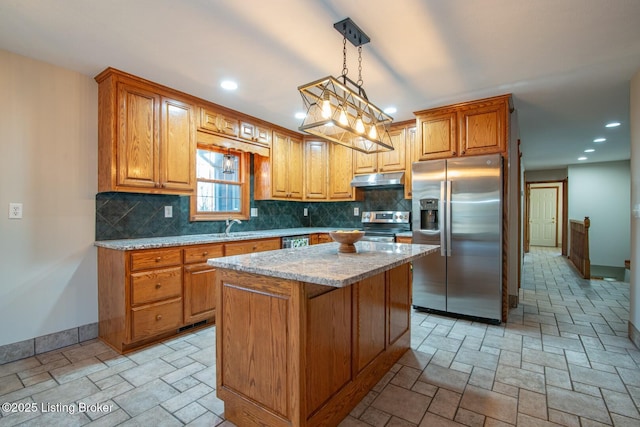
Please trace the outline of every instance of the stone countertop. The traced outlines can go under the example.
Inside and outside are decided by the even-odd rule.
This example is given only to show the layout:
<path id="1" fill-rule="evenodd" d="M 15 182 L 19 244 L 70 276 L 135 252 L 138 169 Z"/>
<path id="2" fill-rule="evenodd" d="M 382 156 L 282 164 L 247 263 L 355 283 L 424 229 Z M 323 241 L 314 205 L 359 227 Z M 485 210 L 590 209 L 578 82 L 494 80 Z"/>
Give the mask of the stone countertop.
<path id="1" fill-rule="evenodd" d="M 270 251 L 226 257 L 209 259 L 208 264 L 215 267 L 279 278 L 306 282 L 335 287 L 344 287 L 366 278 L 406 263 L 438 250 L 440 246 L 434 245 L 426 245 L 391 243 L 365 242 L 356 242 L 357 253 L 338 253 L 339 243 L 331 243 L 295 248 Z"/>
<path id="2" fill-rule="evenodd" d="M 118 250 L 134 250 L 177 246 L 203 244 L 210 243 L 221 243 L 235 241 L 292 236 L 313 234 L 314 233 L 325 233 L 336 230 L 336 227 L 309 227 L 307 228 L 293 228 L 249 231 L 243 232 L 231 232 L 228 236 L 223 233 L 172 236 L 134 239 L 106 240 L 93 242 L 95 246 Z"/>

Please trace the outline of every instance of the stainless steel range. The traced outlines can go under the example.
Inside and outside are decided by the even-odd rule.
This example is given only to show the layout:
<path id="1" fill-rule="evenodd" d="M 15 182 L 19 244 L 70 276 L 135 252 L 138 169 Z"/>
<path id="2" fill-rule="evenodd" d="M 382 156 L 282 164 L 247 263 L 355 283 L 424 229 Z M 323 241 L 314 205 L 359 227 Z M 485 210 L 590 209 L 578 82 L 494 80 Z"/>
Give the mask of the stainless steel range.
<path id="1" fill-rule="evenodd" d="M 410 216 L 410 212 L 406 211 L 369 211 L 367 212 L 362 212 L 361 220 L 363 229 L 366 233 L 361 241 L 391 242 L 395 242 L 395 236 L 397 233 L 406 232 L 411 230 Z"/>

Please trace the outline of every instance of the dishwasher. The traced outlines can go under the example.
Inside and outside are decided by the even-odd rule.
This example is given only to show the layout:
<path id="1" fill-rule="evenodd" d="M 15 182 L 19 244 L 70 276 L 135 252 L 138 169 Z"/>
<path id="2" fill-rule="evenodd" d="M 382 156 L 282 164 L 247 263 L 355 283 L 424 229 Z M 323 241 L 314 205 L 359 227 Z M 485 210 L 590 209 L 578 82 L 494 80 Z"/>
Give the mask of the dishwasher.
<path id="1" fill-rule="evenodd" d="M 285 249 L 286 248 L 294 248 L 298 247 L 309 246 L 309 235 L 300 235 L 296 236 L 290 236 L 282 237 L 281 248 Z"/>

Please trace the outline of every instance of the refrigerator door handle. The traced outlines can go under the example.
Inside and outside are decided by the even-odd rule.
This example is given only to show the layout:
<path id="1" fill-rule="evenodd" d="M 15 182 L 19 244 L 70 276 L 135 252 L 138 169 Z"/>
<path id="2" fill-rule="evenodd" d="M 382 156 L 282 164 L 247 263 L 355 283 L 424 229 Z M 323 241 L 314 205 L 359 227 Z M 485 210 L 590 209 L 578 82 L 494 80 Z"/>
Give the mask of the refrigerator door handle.
<path id="1" fill-rule="evenodd" d="M 446 203 L 445 213 L 446 217 L 446 254 L 449 258 L 451 256 L 452 224 L 452 205 L 451 201 L 452 189 L 452 181 L 446 181 L 446 193 L 445 197 Z"/>
<path id="2" fill-rule="evenodd" d="M 441 256 L 445 257 L 447 255 L 446 230 L 447 226 L 446 213 L 446 205 L 445 201 L 446 193 L 446 181 L 440 181 L 440 189 L 439 210 L 440 214 L 438 220 L 439 224 L 438 225 L 440 232 Z"/>

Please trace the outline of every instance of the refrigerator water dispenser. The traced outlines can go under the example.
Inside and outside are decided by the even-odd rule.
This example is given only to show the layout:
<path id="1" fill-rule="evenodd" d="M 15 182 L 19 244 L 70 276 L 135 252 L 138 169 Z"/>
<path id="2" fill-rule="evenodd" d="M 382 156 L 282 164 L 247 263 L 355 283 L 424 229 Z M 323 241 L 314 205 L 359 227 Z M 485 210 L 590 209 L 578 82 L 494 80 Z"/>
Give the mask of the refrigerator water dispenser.
<path id="1" fill-rule="evenodd" d="M 438 210 L 439 200 L 430 198 L 428 199 L 420 199 L 420 229 L 433 231 L 434 230 L 438 230 Z"/>

